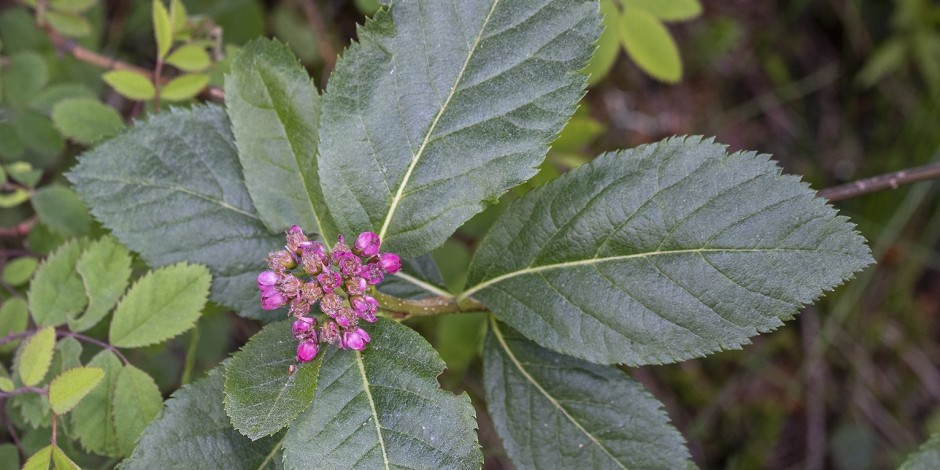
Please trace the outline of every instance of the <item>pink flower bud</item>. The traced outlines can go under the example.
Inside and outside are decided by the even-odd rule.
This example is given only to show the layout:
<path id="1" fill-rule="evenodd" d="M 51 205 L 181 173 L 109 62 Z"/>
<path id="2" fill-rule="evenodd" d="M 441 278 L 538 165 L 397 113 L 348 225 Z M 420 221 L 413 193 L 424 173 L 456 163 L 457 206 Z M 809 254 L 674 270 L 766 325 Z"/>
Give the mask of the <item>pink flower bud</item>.
<path id="1" fill-rule="evenodd" d="M 257 278 L 258 289 L 264 291 L 266 287 L 272 287 L 278 282 L 280 278 L 279 274 L 271 270 L 267 270 L 260 273 Z"/>
<path id="2" fill-rule="evenodd" d="M 290 252 L 283 250 L 269 253 L 266 260 L 269 268 L 276 271 L 281 271 L 293 269 L 297 266 L 295 258 Z"/>
<path id="3" fill-rule="evenodd" d="M 292 331 L 295 338 L 302 339 L 313 333 L 314 337 L 313 339 L 316 340 L 315 327 L 315 319 L 308 317 L 300 317 L 292 324 Z"/>
<path id="4" fill-rule="evenodd" d="M 354 296 L 350 298 L 350 302 L 353 309 L 358 317 L 366 321 L 371 323 L 376 321 L 376 317 L 375 315 L 378 307 L 378 303 L 372 296 Z"/>
<path id="5" fill-rule="evenodd" d="M 353 248 L 353 252 L 361 256 L 368 258 L 374 256 L 379 252 L 381 241 L 379 236 L 373 232 L 362 232 L 358 237 Z"/>
<path id="6" fill-rule="evenodd" d="M 339 287 L 342 280 L 340 274 L 332 271 L 325 271 L 318 275 L 317 279 L 324 293 L 332 293 L 335 289 Z"/>
<path id="7" fill-rule="evenodd" d="M 343 252 L 338 255 L 337 260 L 337 264 L 344 276 L 350 276 L 357 275 L 361 268 L 361 261 L 359 257 L 350 252 Z"/>
<path id="8" fill-rule="evenodd" d="M 400 257 L 392 253 L 382 253 L 379 257 L 378 265 L 385 273 L 390 274 L 394 274 L 401 270 L 401 262 Z"/>
<path id="9" fill-rule="evenodd" d="M 291 252 L 297 252 L 303 242 L 307 242 L 308 240 L 300 227 L 294 224 L 291 228 L 286 231 L 287 249 Z"/>
<path id="10" fill-rule="evenodd" d="M 369 285 L 374 285 L 378 284 L 384 279 L 384 274 L 381 268 L 377 263 L 373 262 L 365 265 L 361 269 L 359 275 L 365 278 Z"/>
<path id="11" fill-rule="evenodd" d="M 314 359 L 318 352 L 318 345 L 316 341 L 312 340 L 305 340 L 300 343 L 297 348 L 296 358 L 298 362 L 304 363 L 309 362 Z"/>
<path id="12" fill-rule="evenodd" d="M 261 305 L 263 310 L 274 310 L 284 306 L 288 303 L 288 299 L 282 294 L 276 291 L 272 290 L 271 295 L 267 296 L 262 295 L 262 300 Z"/>
<path id="13" fill-rule="evenodd" d="M 345 281 L 344 286 L 348 294 L 352 296 L 364 294 L 367 291 L 368 287 L 367 281 L 362 277 L 358 276 L 353 276 Z"/>
<path id="14" fill-rule="evenodd" d="M 323 312 L 334 318 L 343 306 L 343 299 L 337 293 L 330 293 L 323 296 L 320 302 L 321 308 Z"/>
<path id="15" fill-rule="evenodd" d="M 360 351 L 364 350 L 366 345 L 370 340 L 369 335 L 363 329 L 359 328 L 354 331 L 344 333 L 343 342 L 346 347 Z"/>

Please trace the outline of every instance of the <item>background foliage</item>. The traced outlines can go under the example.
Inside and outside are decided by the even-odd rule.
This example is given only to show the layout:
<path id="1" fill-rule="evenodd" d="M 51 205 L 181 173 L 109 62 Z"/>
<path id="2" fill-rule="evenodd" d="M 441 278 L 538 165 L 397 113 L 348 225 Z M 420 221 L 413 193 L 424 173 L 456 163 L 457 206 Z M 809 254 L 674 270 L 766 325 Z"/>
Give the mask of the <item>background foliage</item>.
<path id="1" fill-rule="evenodd" d="M 86 48 L 150 70 L 162 62 L 177 81 L 158 84 L 165 99 L 155 103 L 156 86 L 138 76 L 110 72 L 62 53 L 63 45 L 37 26 L 31 11 L 14 2 L 0 2 L 0 156 L 4 185 L 0 198 L 3 252 L 0 336 L 52 325 L 121 347 L 117 353 L 85 339 L 42 332 L 14 358 L 18 340 L 0 346 L 0 381 L 59 385 L 51 409 L 25 395 L 3 400 L 0 465 L 21 460 L 14 443 L 26 454 L 55 459 L 67 454 L 84 468 L 109 468 L 133 450 L 133 438 L 158 414 L 159 402 L 174 393 L 167 415 L 205 412 L 207 427 L 183 431 L 230 445 L 238 462 L 269 463 L 272 445 L 283 438 L 287 452 L 308 447 L 278 433 L 250 444 L 230 429 L 222 403 L 206 409 L 207 397 L 221 397 L 224 380 L 217 372 L 176 390 L 209 371 L 261 328 L 206 299 L 209 277 L 181 261 L 200 262 L 230 273 L 232 279 L 250 276 L 238 266 L 225 266 L 226 252 L 241 248 L 216 242 L 228 238 L 224 227 L 210 221 L 221 205 L 189 205 L 211 230 L 203 244 L 182 240 L 183 254 L 147 252 L 148 237 L 173 235 L 156 231 L 122 234 L 133 254 L 114 242 L 91 217 L 62 174 L 75 164 L 75 155 L 158 108 L 165 127 L 203 125 L 207 139 L 191 152 L 234 152 L 228 128 L 208 108 L 194 107 L 200 119 L 170 121 L 166 100 L 187 106 L 206 83 L 222 86 L 222 74 L 234 66 L 265 68 L 278 64 L 230 64 L 236 48 L 261 34 L 273 35 L 285 42 L 312 74 L 316 87 L 323 88 L 338 53 L 357 33 L 354 25 L 378 7 L 373 1 L 193 1 L 168 2 L 154 32 L 150 2 L 51 2 L 46 18 L 52 30 Z M 443 288 L 459 293 L 483 234 L 513 199 L 608 149 L 628 148 L 675 134 L 710 134 L 733 148 L 773 153 L 789 173 L 803 174 L 817 188 L 879 172 L 935 161 L 940 145 L 935 128 L 940 116 L 940 9 L 928 0 L 796 2 L 681 1 L 675 11 L 658 10 L 655 2 L 614 0 L 601 2 L 608 13 L 587 96 L 533 179 L 463 225 L 433 256 L 440 264 Z M 774 333 L 743 349 L 666 366 L 630 368 L 610 379 L 629 391 L 639 381 L 660 400 L 687 441 L 692 460 L 703 467 L 884 468 L 894 466 L 940 428 L 940 379 L 939 264 L 934 250 L 940 231 L 936 193 L 928 184 L 839 203 L 871 242 L 878 265 Z M 467 314 L 409 322 L 440 352 L 448 367 L 439 382 L 482 403 L 484 363 L 507 363 L 508 352 L 538 362 L 546 353 L 503 326 L 484 338 L 484 316 Z M 506 454 L 518 458 L 512 442 L 500 442 L 484 407 L 476 407 L 486 468 L 510 468 Z M 146 284 L 163 275 L 190 288 L 178 299 L 154 299 Z M 277 246 L 236 194 L 223 192 L 259 229 L 239 243 Z M 183 332 L 160 326 L 161 306 L 195 325 Z M 134 199 L 102 192 L 96 208 L 117 210 Z M 48 448 L 51 412 L 61 414 L 59 448 Z M 27 351 L 50 370 L 17 370 Z M 181 462 L 201 449 L 186 445 L 165 453 Z M 225 181 L 225 168 L 205 168 L 195 173 Z M 255 305 L 254 292 L 232 292 L 241 305 Z M 590 366 L 572 361 L 565 374 L 589 374 Z M 134 454 L 127 466 L 147 467 L 149 456 Z M 147 164 L 146 152 L 133 147 L 128 156 Z M 67 296 L 45 296 L 44 288 L 75 294 Z M 113 407 L 140 410 L 134 415 L 113 413 Z M 76 377 L 59 373 L 84 363 Z M 172 266 L 150 271 L 143 262 Z M 301 416 L 310 427 L 323 417 Z M 127 307 L 132 303 L 154 305 L 154 309 Z M 107 175 L 104 167 L 85 176 Z M 662 419 L 650 410 L 651 424 Z M 436 363 L 423 376 L 434 377 Z"/>

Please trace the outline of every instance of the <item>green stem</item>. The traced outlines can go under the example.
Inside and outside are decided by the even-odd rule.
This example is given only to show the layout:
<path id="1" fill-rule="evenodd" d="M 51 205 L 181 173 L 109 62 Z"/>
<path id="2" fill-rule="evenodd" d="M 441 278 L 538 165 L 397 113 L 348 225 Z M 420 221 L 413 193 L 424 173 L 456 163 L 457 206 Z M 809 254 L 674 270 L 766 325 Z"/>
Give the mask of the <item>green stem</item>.
<path id="1" fill-rule="evenodd" d="M 190 383 L 191 378 L 195 363 L 199 338 L 199 328 L 198 323 L 193 329 L 191 335 L 184 364 L 184 369 L 181 378 L 181 386 Z"/>
<path id="2" fill-rule="evenodd" d="M 387 312 L 391 318 L 399 321 L 421 316 L 432 316 L 446 314 L 486 311 L 486 307 L 482 304 L 469 298 L 458 302 L 453 296 L 440 296 L 414 300 L 404 299 L 383 293 L 376 290 L 371 294 L 379 303 L 381 310 Z"/>

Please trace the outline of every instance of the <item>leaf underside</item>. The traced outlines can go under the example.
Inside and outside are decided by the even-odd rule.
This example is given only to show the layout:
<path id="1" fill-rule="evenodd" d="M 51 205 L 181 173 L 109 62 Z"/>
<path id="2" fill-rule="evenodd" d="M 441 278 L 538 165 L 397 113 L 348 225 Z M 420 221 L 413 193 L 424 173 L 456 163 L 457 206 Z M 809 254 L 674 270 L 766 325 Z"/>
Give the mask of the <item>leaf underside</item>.
<path id="1" fill-rule="evenodd" d="M 783 176 L 769 157 L 748 152 L 727 155 L 724 146 L 696 137 L 679 137 L 617 153 L 609 153 L 532 192 L 508 208 L 481 243 L 470 267 L 468 295 L 482 301 L 497 317 L 544 347 L 599 363 L 651 364 L 673 362 L 745 345 L 753 335 L 775 329 L 826 290 L 832 289 L 873 261 L 867 247 L 852 225 L 795 176 Z"/>
<path id="2" fill-rule="evenodd" d="M 507 453 L 519 468 L 562 469 L 583 467 L 596 469 L 657 468 L 667 469 L 688 467 L 691 462 L 684 440 L 677 430 L 671 425 L 660 403 L 637 382 L 613 367 L 594 364 L 544 349 L 494 319 L 491 323 L 484 347 L 484 382 L 489 411 Z"/>
<path id="3" fill-rule="evenodd" d="M 570 117 L 585 88 L 585 77 L 577 71 L 586 66 L 601 28 L 597 2 L 587 0 L 481 0 L 450 2 L 427 0 L 400 0 L 378 13 L 358 31 L 359 43 L 351 45 L 338 63 L 324 95 L 320 131 L 320 177 L 327 203 L 342 233 L 352 234 L 367 230 L 378 232 L 388 249 L 406 258 L 422 255 L 440 244 L 485 204 L 534 175 L 551 142 Z"/>
<path id="4" fill-rule="evenodd" d="M 86 153 L 67 175 L 80 195 L 92 209 L 93 215 L 130 249 L 139 253 L 150 266 L 157 267 L 184 261 L 207 265 L 213 273 L 211 300 L 236 310 L 241 315 L 261 319 L 262 315 L 256 291 L 252 289 L 254 278 L 264 267 L 264 257 L 271 248 L 283 244 L 282 237 L 268 232 L 255 211 L 244 183 L 229 122 L 222 108 L 212 105 L 194 107 L 190 110 L 176 109 L 157 115 Z"/>
<path id="5" fill-rule="evenodd" d="M 430 345 L 416 332 L 391 320 L 381 319 L 367 328 L 373 340 L 363 352 L 343 351 L 331 346 L 325 350 L 313 404 L 291 424 L 284 442 L 284 462 L 286 468 L 308 468 L 315 463 L 316 468 L 371 469 L 479 469 L 483 462 L 475 431 L 475 413 L 467 395 L 456 396 L 440 389 L 436 379 L 445 365 Z"/>

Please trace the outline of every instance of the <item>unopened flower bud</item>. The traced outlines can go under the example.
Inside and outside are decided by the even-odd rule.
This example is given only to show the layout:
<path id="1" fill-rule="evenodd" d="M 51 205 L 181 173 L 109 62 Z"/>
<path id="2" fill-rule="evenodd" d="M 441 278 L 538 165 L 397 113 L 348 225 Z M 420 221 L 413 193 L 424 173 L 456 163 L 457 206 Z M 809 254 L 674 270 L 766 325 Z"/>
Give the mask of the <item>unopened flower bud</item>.
<path id="1" fill-rule="evenodd" d="M 284 306 L 288 303 L 288 299 L 282 294 L 274 290 L 272 290 L 269 295 L 265 296 L 263 293 L 262 298 L 262 309 L 267 310 L 274 310 Z"/>
<path id="2" fill-rule="evenodd" d="M 328 258 L 324 244 L 314 241 L 301 244 L 301 264 L 308 274 L 315 275 L 321 272 L 325 264 L 329 264 Z"/>
<path id="3" fill-rule="evenodd" d="M 400 258 L 396 254 L 390 253 L 382 253 L 379 257 L 378 265 L 385 273 L 390 274 L 394 274 L 401 270 L 401 262 Z"/>
<path id="4" fill-rule="evenodd" d="M 314 359 L 318 352 L 318 345 L 316 341 L 312 340 L 305 340 L 300 343 L 297 348 L 296 358 L 298 362 L 304 363 L 309 362 Z"/>
<path id="5" fill-rule="evenodd" d="M 321 332 L 320 337 L 322 341 L 325 341 L 331 344 L 336 342 L 341 339 L 338 325 L 333 321 L 326 321 L 321 328 Z"/>
<path id="6" fill-rule="evenodd" d="M 346 245 L 344 236 L 339 234 L 337 244 L 334 245 L 331 252 L 331 259 L 332 263 L 338 263 L 345 253 L 351 253 L 350 248 Z"/>
<path id="7" fill-rule="evenodd" d="M 267 263 L 269 268 L 275 271 L 281 271 L 294 269 L 297 265 L 294 256 L 290 252 L 283 250 L 269 253 L 267 259 Z"/>
<path id="8" fill-rule="evenodd" d="M 368 284 L 365 278 L 358 276 L 353 276 L 344 282 L 344 286 L 348 294 L 352 296 L 364 294 L 368 288 Z"/>
<path id="9" fill-rule="evenodd" d="M 267 270 L 260 273 L 257 278 L 258 289 L 263 291 L 269 287 L 273 287 L 279 281 L 281 276 L 277 273 L 271 270 Z"/>
<path id="10" fill-rule="evenodd" d="M 277 285 L 278 289 L 288 298 L 294 298 L 299 294 L 303 285 L 302 281 L 293 275 L 288 273 L 281 278 Z"/>
<path id="11" fill-rule="evenodd" d="M 369 285 L 374 285 L 378 284 L 384 279 L 384 274 L 381 268 L 377 262 L 373 262 L 362 266 L 359 275 L 365 278 Z"/>
<path id="12" fill-rule="evenodd" d="M 359 328 L 354 331 L 344 333 L 343 343 L 348 348 L 360 351 L 364 350 L 366 345 L 371 340 L 367 332 L 361 328 Z"/>
<path id="13" fill-rule="evenodd" d="M 330 293 L 323 296 L 320 302 L 321 308 L 323 312 L 334 318 L 343 306 L 343 299 L 337 293 Z"/>
<path id="14" fill-rule="evenodd" d="M 379 252 L 381 241 L 379 236 L 373 232 L 361 232 L 354 245 L 353 250 L 354 253 L 360 256 L 368 258 L 374 256 Z"/>
<path id="15" fill-rule="evenodd" d="M 337 264 L 344 276 L 353 276 L 358 274 L 361 268 L 361 261 L 359 257 L 350 252 L 346 252 L 338 254 Z"/>
<path id="16" fill-rule="evenodd" d="M 376 314 L 378 306 L 378 302 L 371 296 L 354 296 L 350 298 L 351 307 L 358 317 L 366 321 L 371 323 L 376 321 Z"/>

